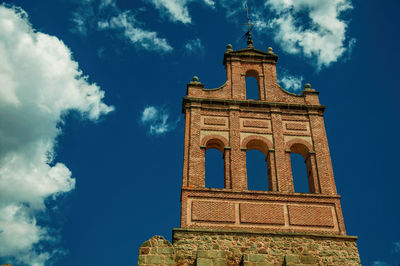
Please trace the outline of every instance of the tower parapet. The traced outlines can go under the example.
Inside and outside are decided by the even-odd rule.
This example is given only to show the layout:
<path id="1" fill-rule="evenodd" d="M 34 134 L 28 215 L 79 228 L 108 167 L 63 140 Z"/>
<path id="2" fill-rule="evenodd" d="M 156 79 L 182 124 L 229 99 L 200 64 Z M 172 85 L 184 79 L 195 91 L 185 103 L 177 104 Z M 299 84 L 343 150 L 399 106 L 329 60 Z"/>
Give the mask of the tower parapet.
<path id="1" fill-rule="evenodd" d="M 196 76 L 187 86 L 187 95 L 183 101 L 183 111 L 186 118 L 181 220 L 181 227 L 227 228 L 299 232 L 307 231 L 328 234 L 346 234 L 340 204 L 340 198 L 336 191 L 328 145 L 323 120 L 324 106 L 320 105 L 317 92 L 308 83 L 301 95 L 290 93 L 282 89 L 277 82 L 276 67 L 278 56 L 272 52 L 271 47 L 267 53 L 251 47 L 235 51 L 229 45 L 223 60 L 227 79 L 223 86 L 215 89 L 206 89 Z M 247 186 L 246 163 L 246 150 L 256 149 L 264 153 L 268 168 L 268 191 L 250 191 Z M 205 188 L 205 151 L 213 148 L 220 150 L 223 155 L 225 172 L 223 189 Z M 295 193 L 290 158 L 290 153 L 297 153 L 303 156 L 306 163 L 310 193 Z M 249 75 L 257 80 L 259 100 L 246 99 L 246 79 Z"/>

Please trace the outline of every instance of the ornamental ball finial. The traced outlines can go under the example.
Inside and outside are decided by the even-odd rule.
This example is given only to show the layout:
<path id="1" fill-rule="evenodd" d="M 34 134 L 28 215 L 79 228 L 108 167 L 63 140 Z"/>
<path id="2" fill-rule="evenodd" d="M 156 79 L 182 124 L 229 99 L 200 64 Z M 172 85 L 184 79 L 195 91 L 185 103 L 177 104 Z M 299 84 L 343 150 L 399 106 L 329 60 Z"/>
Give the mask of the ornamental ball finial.
<path id="1" fill-rule="evenodd" d="M 232 51 L 232 45 L 231 44 L 227 44 L 226 48 L 227 50 L 228 51 Z"/>
<path id="2" fill-rule="evenodd" d="M 200 79 L 196 76 L 193 76 L 192 81 L 194 82 L 198 82 L 199 80 Z"/>
<path id="3" fill-rule="evenodd" d="M 310 83 L 306 83 L 305 85 L 305 89 L 311 89 L 311 84 Z"/>
<path id="4" fill-rule="evenodd" d="M 268 47 L 268 53 L 273 53 L 273 48 L 272 47 Z"/>

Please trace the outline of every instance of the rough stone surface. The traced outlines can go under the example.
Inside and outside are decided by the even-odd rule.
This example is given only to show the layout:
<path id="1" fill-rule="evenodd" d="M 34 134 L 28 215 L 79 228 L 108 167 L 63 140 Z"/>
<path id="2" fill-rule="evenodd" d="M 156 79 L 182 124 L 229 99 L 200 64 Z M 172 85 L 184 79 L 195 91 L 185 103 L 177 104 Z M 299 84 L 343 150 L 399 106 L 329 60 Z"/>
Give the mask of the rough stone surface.
<path id="1" fill-rule="evenodd" d="M 142 244 L 139 250 L 138 265 L 175 265 L 175 249 L 170 242 L 161 236 L 153 236 L 152 238 Z"/>
<path id="2" fill-rule="evenodd" d="M 255 266 L 278 265 L 296 266 L 305 265 L 361 265 L 355 237 L 310 234 L 282 233 L 268 233 L 225 230 L 218 230 L 174 229 L 173 236 L 173 245 L 158 235 L 142 244 L 140 249 L 138 266 L 169 265 L 206 265 L 210 266 L 231 265 Z"/>

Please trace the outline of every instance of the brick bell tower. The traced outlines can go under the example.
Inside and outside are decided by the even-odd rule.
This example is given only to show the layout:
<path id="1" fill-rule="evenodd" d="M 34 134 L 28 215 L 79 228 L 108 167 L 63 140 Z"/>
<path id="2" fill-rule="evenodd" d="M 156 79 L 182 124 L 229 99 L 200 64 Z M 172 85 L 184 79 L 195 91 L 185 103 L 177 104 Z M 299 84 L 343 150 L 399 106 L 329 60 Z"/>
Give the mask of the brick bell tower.
<path id="1" fill-rule="evenodd" d="M 185 116 L 185 133 L 183 175 L 181 194 L 181 228 L 173 229 L 173 244 L 158 235 L 142 244 L 139 253 L 139 265 L 361 265 L 355 237 L 346 235 L 339 195 L 337 194 L 323 117 L 325 107 L 319 103 L 318 93 L 307 83 L 301 95 L 290 93 L 282 89 L 277 82 L 276 64 L 279 57 L 270 48 L 265 52 L 254 48 L 250 36 L 247 49 L 233 50 L 229 44 L 222 60 L 226 70 L 226 83 L 215 89 L 206 89 L 196 76 L 187 86 L 187 95 L 183 100 L 183 112 Z M 246 150 L 258 149 L 264 154 L 267 163 L 268 191 L 248 191 L 246 168 Z M 205 188 L 205 154 L 208 149 L 216 149 L 222 152 L 224 163 L 224 189 Z M 293 152 L 304 157 L 308 175 L 309 193 L 299 193 L 294 190 L 290 156 Z M 246 76 L 257 79 L 259 100 L 246 99 Z"/>

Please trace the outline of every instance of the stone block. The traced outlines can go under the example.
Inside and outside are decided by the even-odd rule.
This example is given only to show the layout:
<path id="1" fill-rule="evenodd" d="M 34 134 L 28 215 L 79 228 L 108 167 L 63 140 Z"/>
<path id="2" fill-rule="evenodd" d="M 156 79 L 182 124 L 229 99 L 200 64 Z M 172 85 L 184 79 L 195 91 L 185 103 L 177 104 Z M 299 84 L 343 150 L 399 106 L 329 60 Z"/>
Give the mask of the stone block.
<path id="1" fill-rule="evenodd" d="M 159 254 L 173 254 L 174 252 L 174 248 L 172 247 L 159 247 L 161 248 L 157 248 L 159 249 L 157 250 Z"/>
<path id="2" fill-rule="evenodd" d="M 175 260 L 173 256 L 166 256 L 165 259 L 165 264 L 168 265 L 175 265 Z"/>
<path id="3" fill-rule="evenodd" d="M 263 254 L 249 254 L 249 261 L 252 262 L 266 262 L 266 256 Z"/>
<path id="4" fill-rule="evenodd" d="M 265 262 L 258 262 L 254 264 L 257 266 L 276 266 L 276 265 L 271 263 Z"/>
<path id="5" fill-rule="evenodd" d="M 155 264 L 159 264 L 164 263 L 164 258 L 163 256 L 155 255 L 149 255 L 147 258 L 148 263 L 147 261 L 147 263 Z"/>
<path id="6" fill-rule="evenodd" d="M 208 258 L 224 258 L 225 260 L 226 256 L 226 252 L 222 250 L 210 250 L 206 253 L 208 253 Z"/>
<path id="7" fill-rule="evenodd" d="M 202 258 L 198 258 L 196 262 L 196 266 L 210 266 L 214 264 L 212 264 L 213 260 L 212 259 Z"/>
<path id="8" fill-rule="evenodd" d="M 197 258 L 208 258 L 208 251 L 206 250 L 198 250 L 197 253 Z"/>
<path id="9" fill-rule="evenodd" d="M 301 258 L 300 259 L 301 263 L 306 264 L 314 264 L 318 262 L 318 258 L 311 255 L 303 255 L 299 257 Z"/>
<path id="10" fill-rule="evenodd" d="M 146 260 L 147 256 L 145 255 L 139 255 L 138 261 L 138 265 L 142 264 L 146 264 Z"/>
<path id="11" fill-rule="evenodd" d="M 284 260 L 286 263 L 286 264 L 290 265 L 288 264 L 300 263 L 300 260 L 299 255 L 295 255 L 291 254 L 293 255 L 286 255 Z"/>
<path id="12" fill-rule="evenodd" d="M 227 263 L 226 259 L 216 259 L 214 260 L 213 261 L 213 266 L 226 266 L 227 264 Z"/>

